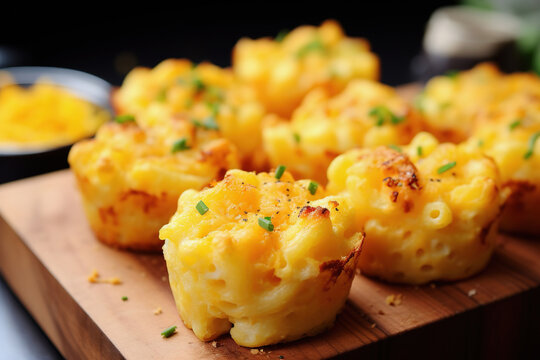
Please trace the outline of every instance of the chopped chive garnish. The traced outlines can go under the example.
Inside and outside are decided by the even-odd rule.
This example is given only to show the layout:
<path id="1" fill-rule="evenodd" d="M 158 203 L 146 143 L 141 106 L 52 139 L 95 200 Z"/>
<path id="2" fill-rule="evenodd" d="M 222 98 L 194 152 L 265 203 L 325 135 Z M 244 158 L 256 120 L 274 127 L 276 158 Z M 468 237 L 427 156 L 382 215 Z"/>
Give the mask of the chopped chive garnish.
<path id="1" fill-rule="evenodd" d="M 167 97 L 167 89 L 163 88 L 156 96 L 156 101 L 161 102 L 165 102 Z"/>
<path id="2" fill-rule="evenodd" d="M 309 192 L 313 195 L 315 195 L 316 191 L 317 191 L 318 187 L 319 186 L 317 182 L 311 181 L 309 182 L 308 188 Z"/>
<path id="3" fill-rule="evenodd" d="M 509 123 L 509 128 L 510 130 L 514 130 L 517 127 L 521 125 L 521 121 L 522 120 L 518 119 L 514 121 L 510 124 Z"/>
<path id="4" fill-rule="evenodd" d="M 123 301 L 127 301 L 128 299 L 128 297 L 126 296 L 122 296 L 121 300 Z"/>
<path id="5" fill-rule="evenodd" d="M 417 153 L 418 157 L 422 157 L 423 153 L 423 149 L 422 146 L 418 146 L 417 149 Z"/>
<path id="6" fill-rule="evenodd" d="M 165 338 L 168 338 L 173 335 L 176 331 L 177 326 L 174 325 L 166 329 L 162 332 L 161 331 L 161 336 Z"/>
<path id="7" fill-rule="evenodd" d="M 203 201 L 202 200 L 198 202 L 196 206 L 197 211 L 202 215 L 204 215 L 209 209 Z"/>
<path id="8" fill-rule="evenodd" d="M 401 153 L 402 151 L 402 149 L 398 146 L 393 144 L 389 144 L 391 145 L 388 145 L 388 147 L 396 151 Z"/>
<path id="9" fill-rule="evenodd" d="M 300 141 L 301 139 L 299 134 L 298 133 L 294 133 L 293 136 L 296 143 L 300 143 Z"/>
<path id="10" fill-rule="evenodd" d="M 456 79 L 459 74 L 459 70 L 449 70 L 445 72 L 444 76 L 448 77 L 452 79 Z"/>
<path id="11" fill-rule="evenodd" d="M 454 161 L 449 163 L 448 163 L 438 168 L 437 171 L 438 174 L 441 174 L 451 169 L 456 166 L 457 163 Z"/>
<path id="12" fill-rule="evenodd" d="M 206 104 L 206 106 L 210 109 L 211 113 L 212 118 L 213 117 L 217 116 L 217 115 L 219 111 L 219 104 L 214 102 L 207 101 Z"/>
<path id="13" fill-rule="evenodd" d="M 396 115 L 392 113 L 391 116 L 391 122 L 394 126 L 395 125 L 402 123 L 405 119 L 405 117 L 403 116 L 396 116 Z"/>
<path id="14" fill-rule="evenodd" d="M 283 29 L 276 35 L 275 40 L 277 42 L 282 42 L 287 35 L 288 35 L 289 31 L 287 29 Z"/>
<path id="15" fill-rule="evenodd" d="M 213 116 L 209 116 L 204 120 L 203 125 L 206 128 L 212 130 L 219 130 L 219 127 L 217 123 L 215 118 Z"/>
<path id="16" fill-rule="evenodd" d="M 528 150 L 524 155 L 524 159 L 529 159 L 533 154 L 536 141 L 540 136 L 540 132 L 536 132 L 530 137 L 529 142 L 529 146 Z"/>
<path id="17" fill-rule="evenodd" d="M 309 53 L 311 52 L 318 51 L 322 52 L 325 51 L 325 48 L 323 43 L 322 43 L 320 39 L 316 39 L 308 43 L 298 50 L 297 55 L 297 57 L 301 58 L 305 56 Z"/>
<path id="18" fill-rule="evenodd" d="M 274 230 L 274 226 L 271 221 L 271 218 L 269 217 L 265 217 L 263 218 L 259 218 L 258 221 L 259 226 L 266 230 L 271 232 L 272 231 Z"/>
<path id="19" fill-rule="evenodd" d="M 190 149 L 190 146 L 187 145 L 187 139 L 184 137 L 183 137 L 174 142 L 172 147 L 170 152 L 175 153 L 180 151 L 184 151 Z"/>
<path id="20" fill-rule="evenodd" d="M 197 77 L 193 79 L 192 84 L 196 92 L 201 92 L 205 90 L 206 86 L 200 78 Z"/>
<path id="21" fill-rule="evenodd" d="M 384 105 L 380 105 L 373 108 L 369 111 L 368 115 L 376 118 L 376 126 L 381 126 L 386 122 L 384 121 L 389 121 L 391 124 L 396 125 L 404 121 L 406 117 L 396 115 L 392 112 Z"/>
<path id="22" fill-rule="evenodd" d="M 279 180 L 282 176 L 286 168 L 287 167 L 283 165 L 279 165 L 276 170 L 275 173 L 275 178 Z"/>
<path id="23" fill-rule="evenodd" d="M 484 145 L 484 141 L 483 139 L 479 139 L 478 142 L 478 147 L 483 147 Z"/>
<path id="24" fill-rule="evenodd" d="M 129 114 L 125 114 L 123 115 L 119 115 L 115 117 L 114 121 L 121 124 L 124 123 L 135 122 L 135 118 L 133 115 Z"/>
<path id="25" fill-rule="evenodd" d="M 219 130 L 219 127 L 214 117 L 210 116 L 205 119 L 206 120 L 200 121 L 196 119 L 193 119 L 192 122 L 196 127 L 200 127 L 211 130 Z"/>

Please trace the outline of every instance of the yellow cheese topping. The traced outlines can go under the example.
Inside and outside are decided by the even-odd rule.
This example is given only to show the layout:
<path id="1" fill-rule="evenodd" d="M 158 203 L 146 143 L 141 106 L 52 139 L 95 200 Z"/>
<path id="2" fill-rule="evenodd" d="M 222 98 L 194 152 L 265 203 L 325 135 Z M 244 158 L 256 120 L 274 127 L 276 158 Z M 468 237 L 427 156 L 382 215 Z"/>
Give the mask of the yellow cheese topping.
<path id="1" fill-rule="evenodd" d="M 28 88 L 12 84 L 0 88 L 0 145 L 9 148 L 42 148 L 66 145 L 94 134 L 97 128 L 109 119 L 108 112 L 88 102 L 77 97 L 59 86 L 45 82 L 39 82 Z"/>

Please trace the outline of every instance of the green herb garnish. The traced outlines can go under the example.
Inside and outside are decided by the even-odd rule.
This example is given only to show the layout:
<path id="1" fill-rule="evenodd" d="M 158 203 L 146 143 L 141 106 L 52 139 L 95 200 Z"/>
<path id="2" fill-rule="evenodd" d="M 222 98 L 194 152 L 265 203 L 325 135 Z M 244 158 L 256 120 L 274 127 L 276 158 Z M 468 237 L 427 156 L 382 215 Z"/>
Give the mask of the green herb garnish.
<path id="1" fill-rule="evenodd" d="M 208 116 L 203 122 L 204 127 L 211 130 L 219 130 L 219 127 L 214 116 Z"/>
<path id="2" fill-rule="evenodd" d="M 204 96 L 206 101 L 211 102 L 221 102 L 224 100 L 224 96 L 223 91 L 219 88 L 215 86 L 212 86 L 208 85 L 209 86 L 206 86 L 205 96 Z"/>
<path id="3" fill-rule="evenodd" d="M 299 134 L 297 133 L 293 133 L 293 137 L 296 143 L 300 143 L 300 141 L 301 139 Z"/>
<path id="4" fill-rule="evenodd" d="M 276 35 L 275 40 L 277 42 L 282 42 L 287 35 L 288 35 L 289 31 L 287 29 L 283 29 Z"/>
<path id="5" fill-rule="evenodd" d="M 163 88 L 164 89 L 160 90 L 156 96 L 156 101 L 161 102 L 165 102 L 167 98 L 167 89 Z"/>
<path id="6" fill-rule="evenodd" d="M 521 125 L 521 121 L 522 120 L 518 119 L 509 124 L 509 128 L 510 130 L 514 130 L 517 127 Z"/>
<path id="7" fill-rule="evenodd" d="M 478 142 L 478 147 L 483 147 L 484 145 L 484 141 L 483 139 L 479 139 Z"/>
<path id="8" fill-rule="evenodd" d="M 127 301 L 128 299 L 128 297 L 126 296 L 122 296 L 121 300 L 123 301 Z"/>
<path id="9" fill-rule="evenodd" d="M 134 115 L 129 114 L 125 114 L 123 115 L 119 115 L 115 117 L 114 121 L 117 123 L 123 124 L 124 123 L 135 122 L 135 118 Z"/>
<path id="10" fill-rule="evenodd" d="M 385 105 L 380 105 L 373 108 L 369 111 L 368 115 L 376 118 L 376 126 L 381 126 L 387 121 L 394 125 L 397 125 L 405 120 L 405 116 L 398 116 L 391 112 Z"/>
<path id="11" fill-rule="evenodd" d="M 198 202 L 196 206 L 197 211 L 201 214 L 199 215 L 204 215 L 209 209 L 203 201 L 202 200 Z"/>
<path id="12" fill-rule="evenodd" d="M 457 163 L 454 161 L 449 163 L 448 163 L 438 168 L 437 171 L 438 174 L 441 174 L 455 167 Z"/>
<path id="13" fill-rule="evenodd" d="M 197 93 L 199 93 L 205 90 L 206 86 L 200 78 L 196 77 L 195 77 L 192 82 L 192 85 Z"/>
<path id="14" fill-rule="evenodd" d="M 279 165 L 276 169 L 275 174 L 275 178 L 279 180 L 282 176 L 286 168 L 287 167 L 283 165 Z"/>
<path id="15" fill-rule="evenodd" d="M 214 117 L 210 116 L 203 120 L 204 121 L 200 121 L 193 118 L 192 122 L 196 127 L 200 127 L 211 130 L 219 130 L 219 127 Z"/>
<path id="16" fill-rule="evenodd" d="M 530 137 L 529 142 L 529 146 L 527 151 L 524 155 L 524 159 L 529 159 L 533 154 L 536 141 L 540 136 L 540 132 L 536 132 Z"/>
<path id="17" fill-rule="evenodd" d="M 396 151 L 401 153 L 402 151 L 402 149 L 398 146 L 393 144 L 389 144 L 391 145 L 388 145 L 388 147 Z"/>
<path id="18" fill-rule="evenodd" d="M 214 117 L 219 113 L 219 104 L 214 102 L 206 102 L 206 106 L 210 109 L 211 112 L 211 116 Z"/>
<path id="19" fill-rule="evenodd" d="M 301 58 L 305 56 L 309 53 L 317 51 L 323 52 L 326 50 L 324 46 L 324 45 L 320 39 L 316 39 L 308 43 L 298 50 L 297 55 L 298 58 Z"/>
<path id="20" fill-rule="evenodd" d="M 176 331 L 177 326 L 174 325 L 166 329 L 162 332 L 161 331 L 161 336 L 164 338 L 168 338 L 172 336 Z"/>
<path id="21" fill-rule="evenodd" d="M 187 138 L 183 137 L 174 142 L 172 147 L 171 150 L 172 153 L 175 153 L 180 151 L 184 151 L 190 149 L 190 146 L 187 145 Z"/>
<path id="22" fill-rule="evenodd" d="M 319 186 L 317 182 L 311 181 L 310 182 L 308 186 L 308 189 L 311 194 L 311 195 L 315 195 L 316 191 L 317 191 L 318 187 Z"/>
<path id="23" fill-rule="evenodd" d="M 423 153 L 423 149 L 422 146 L 418 146 L 417 149 L 417 153 L 418 157 L 422 157 Z"/>
<path id="24" fill-rule="evenodd" d="M 271 232 L 272 231 L 274 230 L 274 226 L 271 221 L 271 217 L 265 217 L 263 218 L 259 218 L 258 221 L 259 226 L 266 230 Z"/>
<path id="25" fill-rule="evenodd" d="M 460 72 L 461 71 L 453 69 L 445 72 L 444 76 L 448 77 L 452 79 L 456 79 Z"/>

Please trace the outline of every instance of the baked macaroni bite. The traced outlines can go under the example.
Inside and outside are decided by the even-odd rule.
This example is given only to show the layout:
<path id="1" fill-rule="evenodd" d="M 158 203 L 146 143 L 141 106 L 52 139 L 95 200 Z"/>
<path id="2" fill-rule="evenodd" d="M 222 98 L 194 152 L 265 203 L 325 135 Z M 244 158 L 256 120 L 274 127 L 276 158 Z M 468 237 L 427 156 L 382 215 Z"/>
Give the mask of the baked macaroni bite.
<path id="1" fill-rule="evenodd" d="M 180 314 L 184 322 L 202 340 L 207 341 L 229 332 L 238 345 L 251 347 L 262 346 L 317 334 L 332 325 L 336 316 L 348 296 L 363 238 L 363 233 L 352 231 L 355 219 L 346 199 L 338 196 L 321 198 L 325 191 L 310 180 L 294 181 L 293 177 L 281 167 L 274 173 L 252 173 L 231 169 L 222 181 L 202 191 L 187 190 L 180 197 L 176 214 L 160 231 L 160 238 L 166 241 L 163 250 L 168 269 L 171 288 Z"/>
<path id="2" fill-rule="evenodd" d="M 326 184 L 326 171 L 331 161 L 337 156 L 354 147 L 373 147 L 381 145 L 398 145 L 408 143 L 420 127 L 419 115 L 407 102 L 398 96 L 393 88 L 373 81 L 365 80 L 353 80 L 339 95 L 331 96 L 328 91 L 321 89 L 314 90 L 307 95 L 301 105 L 294 113 L 290 122 L 278 119 L 274 116 L 269 116 L 263 127 L 263 145 L 272 166 L 284 164 L 295 177 L 315 179 L 322 184 Z"/>
<path id="3" fill-rule="evenodd" d="M 376 80 L 379 76 L 379 61 L 377 56 L 370 52 L 369 44 L 365 39 L 347 37 L 338 23 L 334 21 L 325 21 L 320 27 L 310 26 L 301 26 L 286 34 L 282 33 L 274 39 L 264 38 L 255 40 L 244 38 L 237 43 L 233 51 L 233 69 L 237 77 L 242 81 L 253 86 L 268 111 L 288 118 L 294 109 L 299 105 L 303 97 L 311 90 L 317 87 L 323 87 L 332 94 L 336 94 L 343 89 L 350 80 L 360 78 Z"/>
<path id="4" fill-rule="evenodd" d="M 512 193 L 505 205 L 501 220 L 501 229 L 513 233 L 533 235 L 540 235 L 540 225 L 538 221 L 538 215 L 540 211 L 540 139 L 540 95 L 536 95 L 530 92 L 520 92 L 502 102 L 486 115 L 487 119 L 478 126 L 468 143 L 473 147 L 477 147 L 493 158 L 498 165 L 504 185 L 509 187 Z M 540 89 L 540 81 L 536 76 L 537 89 Z"/>
<path id="5" fill-rule="evenodd" d="M 219 138 L 215 132 L 197 128 L 190 122 L 179 119 L 170 124 L 167 138 L 162 137 L 149 131 L 145 131 L 135 124 L 133 117 L 126 116 L 117 118 L 122 124 L 110 123 L 100 127 L 95 139 L 79 142 L 72 148 L 68 159 L 72 170 L 76 177 L 81 194 L 85 211 L 91 227 L 99 240 L 107 244 L 118 248 L 144 251 L 159 250 L 162 245 L 158 237 L 159 228 L 168 222 L 175 210 L 178 198 L 186 189 L 199 189 L 222 177 L 228 169 L 238 167 L 239 161 L 235 147 L 228 140 Z"/>
<path id="6" fill-rule="evenodd" d="M 199 127 L 219 131 L 222 136 L 230 140 L 238 149 L 244 167 L 250 169 L 260 169 L 266 166 L 266 161 L 261 148 L 261 119 L 265 113 L 262 105 L 256 99 L 256 95 L 250 87 L 237 83 L 230 69 L 223 69 L 209 63 L 194 64 L 187 60 L 179 59 L 170 59 L 162 62 L 152 69 L 140 67 L 133 70 L 127 75 L 122 86 L 113 95 L 113 103 L 118 113 L 136 115 L 138 124 L 144 128 L 159 128 L 175 117 L 187 118 Z"/>
<path id="7" fill-rule="evenodd" d="M 492 255 L 497 229 L 497 221 L 504 198 L 498 171 L 493 161 L 478 150 L 464 145 L 439 144 L 435 138 L 427 133 L 420 133 L 414 138 L 409 146 L 396 150 L 386 147 L 371 149 L 354 149 L 336 158 L 329 167 L 328 173 L 329 179 L 328 192 L 348 197 L 354 206 L 358 225 L 364 227 L 367 240 L 359 260 L 359 267 L 364 274 L 399 283 L 420 284 L 438 280 L 456 280 L 471 276 L 484 268 Z"/>
<path id="8" fill-rule="evenodd" d="M 502 97 L 500 83 L 503 76 L 493 64 L 483 63 L 468 71 L 452 72 L 444 76 L 438 76 L 431 79 L 417 98 L 415 103 L 417 108 L 421 111 L 425 119 L 426 128 L 438 138 L 443 141 L 449 141 L 458 143 L 467 139 L 473 131 L 477 116 L 481 114 L 486 108 Z"/>

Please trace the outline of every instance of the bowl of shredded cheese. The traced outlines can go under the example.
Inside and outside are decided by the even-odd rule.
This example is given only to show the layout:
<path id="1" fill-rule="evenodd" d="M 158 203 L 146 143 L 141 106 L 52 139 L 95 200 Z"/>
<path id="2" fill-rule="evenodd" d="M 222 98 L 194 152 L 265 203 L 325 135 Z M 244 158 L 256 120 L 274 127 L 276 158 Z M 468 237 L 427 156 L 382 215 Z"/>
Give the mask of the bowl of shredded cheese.
<path id="1" fill-rule="evenodd" d="M 13 67 L 0 70 L 0 183 L 64 168 L 67 168 L 67 155 L 72 144 L 82 139 L 92 137 L 100 126 L 111 118 L 112 111 L 110 103 L 111 84 L 97 77 L 77 70 L 49 67 Z"/>

